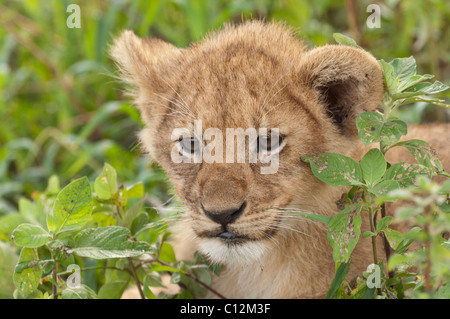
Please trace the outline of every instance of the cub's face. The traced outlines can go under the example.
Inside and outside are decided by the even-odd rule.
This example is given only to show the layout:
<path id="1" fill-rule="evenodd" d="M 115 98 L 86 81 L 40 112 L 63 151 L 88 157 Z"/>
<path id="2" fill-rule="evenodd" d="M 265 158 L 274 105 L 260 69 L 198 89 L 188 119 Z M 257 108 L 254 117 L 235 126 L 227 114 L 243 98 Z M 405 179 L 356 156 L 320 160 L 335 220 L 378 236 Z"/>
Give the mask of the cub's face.
<path id="1" fill-rule="evenodd" d="M 327 198 L 325 186 L 313 177 L 308 167 L 300 158 L 307 155 L 329 151 L 350 154 L 356 142 L 354 120 L 360 111 L 376 109 L 382 97 L 383 87 L 381 72 L 375 59 L 363 50 L 341 46 L 327 46 L 309 51 L 284 28 L 278 25 L 253 22 L 237 27 L 229 27 L 194 46 L 181 50 L 159 40 L 143 40 L 126 31 L 116 40 L 111 52 L 118 64 L 124 79 L 135 87 L 136 103 L 147 126 L 139 135 L 142 143 L 153 159 L 163 167 L 186 206 L 184 221 L 186 240 L 195 238 L 200 251 L 216 262 L 245 262 L 258 259 L 296 232 L 305 233 L 297 218 L 287 212 L 291 209 L 319 213 L 324 209 Z"/>

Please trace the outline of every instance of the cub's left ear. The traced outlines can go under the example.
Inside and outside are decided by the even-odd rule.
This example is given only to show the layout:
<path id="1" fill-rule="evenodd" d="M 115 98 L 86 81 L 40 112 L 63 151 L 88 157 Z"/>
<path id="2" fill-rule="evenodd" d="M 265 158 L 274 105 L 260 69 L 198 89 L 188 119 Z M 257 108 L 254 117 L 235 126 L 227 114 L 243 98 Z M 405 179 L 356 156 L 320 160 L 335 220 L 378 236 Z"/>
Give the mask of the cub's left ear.
<path id="1" fill-rule="evenodd" d="M 340 130 L 343 135 L 354 135 L 358 133 L 354 122 L 358 114 L 365 111 L 373 111 L 378 108 L 382 100 L 384 91 L 382 70 L 377 61 L 372 55 L 362 49 L 341 45 L 325 45 L 305 53 L 299 65 L 299 79 L 316 92 L 319 103 L 324 106 L 326 112 L 332 121 Z"/>

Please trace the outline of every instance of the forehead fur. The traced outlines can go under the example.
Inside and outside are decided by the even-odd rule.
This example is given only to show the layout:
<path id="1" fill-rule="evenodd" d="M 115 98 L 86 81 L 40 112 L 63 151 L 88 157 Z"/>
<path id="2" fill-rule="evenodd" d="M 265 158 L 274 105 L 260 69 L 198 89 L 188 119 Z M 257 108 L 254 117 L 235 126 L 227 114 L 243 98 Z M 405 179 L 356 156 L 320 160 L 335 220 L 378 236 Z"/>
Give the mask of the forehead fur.
<path id="1" fill-rule="evenodd" d="M 207 125 L 215 122 L 216 127 L 229 125 L 233 126 L 246 124 L 250 127 L 265 124 L 265 116 L 277 101 L 274 97 L 288 83 L 292 82 L 291 76 L 296 73 L 298 66 L 294 61 L 298 61 L 304 50 L 303 44 L 293 38 L 290 30 L 276 24 L 270 24 L 265 27 L 259 23 L 251 23 L 240 27 L 227 26 L 224 30 L 211 35 L 200 43 L 194 45 L 184 53 L 184 62 L 178 66 L 185 70 L 180 76 L 178 89 L 192 113 Z M 241 123 L 232 123 L 236 121 Z"/>
<path id="2" fill-rule="evenodd" d="M 295 126 L 296 130 L 316 130 L 320 127 L 324 136 L 329 131 L 334 134 L 338 130 L 344 134 L 356 136 L 354 120 L 359 112 L 377 109 L 383 94 L 382 72 L 375 58 L 361 49 L 339 45 L 328 45 L 308 50 L 300 40 L 294 36 L 292 30 L 279 23 L 267 23 L 252 21 L 237 26 L 227 25 L 221 30 L 210 34 L 201 41 L 182 49 L 157 39 L 141 39 L 126 30 L 113 44 L 111 54 L 118 65 L 123 79 L 135 87 L 136 103 L 148 127 L 155 129 L 163 126 L 184 127 L 196 120 L 202 120 L 203 128 L 214 127 L 221 129 L 228 127 L 282 127 L 294 123 L 303 123 Z"/>

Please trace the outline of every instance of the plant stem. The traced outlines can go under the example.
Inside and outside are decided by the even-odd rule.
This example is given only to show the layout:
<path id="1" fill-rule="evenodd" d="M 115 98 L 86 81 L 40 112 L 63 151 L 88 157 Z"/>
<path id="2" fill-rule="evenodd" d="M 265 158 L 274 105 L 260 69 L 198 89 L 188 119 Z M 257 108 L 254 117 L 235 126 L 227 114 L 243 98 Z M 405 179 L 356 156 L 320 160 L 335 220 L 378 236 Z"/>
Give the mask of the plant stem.
<path id="1" fill-rule="evenodd" d="M 376 240 L 376 236 L 372 236 L 371 238 L 372 244 L 372 249 L 374 261 L 375 266 L 376 265 L 378 265 L 377 253 Z M 376 231 L 374 224 L 374 222 L 373 209 L 371 205 L 369 207 L 369 216 L 370 226 L 371 232 L 375 233 Z M 379 296 L 380 295 L 382 294 L 381 288 L 377 288 L 377 292 Z"/>
<path id="2" fill-rule="evenodd" d="M 110 269 L 122 271 L 126 271 L 130 273 L 132 272 L 127 269 L 121 269 L 116 267 L 108 266 L 93 266 L 95 267 L 90 267 L 82 268 L 78 271 L 85 271 L 103 269 Z M 75 270 L 70 270 L 72 271 L 66 271 L 58 273 L 57 272 L 57 276 L 62 276 L 74 273 Z M 44 277 L 39 281 L 42 283 L 46 282 L 51 275 L 53 278 L 53 271 L 52 274 Z"/>
<path id="3" fill-rule="evenodd" d="M 374 236 L 371 237 L 372 243 L 372 248 L 374 263 L 378 265 L 377 254 L 376 241 L 376 237 Z M 373 218 L 373 210 L 371 206 L 369 206 L 369 219 L 371 232 L 374 233 L 376 232 L 374 225 Z"/>
<path id="4" fill-rule="evenodd" d="M 130 269 L 136 283 L 139 293 L 141 297 L 141 299 L 145 299 L 145 296 L 143 292 L 141 287 L 141 283 L 138 278 L 136 271 L 136 269 L 133 264 L 132 258 L 130 257 L 128 257 L 129 265 L 130 265 Z"/>
<path id="5" fill-rule="evenodd" d="M 199 280 L 199 279 L 192 275 L 183 271 L 182 274 L 185 275 L 191 279 L 198 283 L 217 296 L 222 299 L 227 299 L 225 296 L 218 292 L 210 286 Z M 150 260 L 142 261 L 142 263 L 146 263 L 157 262 L 161 264 L 162 265 L 172 267 L 170 264 L 164 262 L 157 259 L 154 259 Z"/>
<path id="6" fill-rule="evenodd" d="M 57 299 L 57 284 L 56 286 L 57 280 L 57 275 L 58 277 L 57 271 L 58 265 L 56 261 L 53 266 L 52 275 L 53 281 L 52 286 L 53 284 L 53 299 Z"/>

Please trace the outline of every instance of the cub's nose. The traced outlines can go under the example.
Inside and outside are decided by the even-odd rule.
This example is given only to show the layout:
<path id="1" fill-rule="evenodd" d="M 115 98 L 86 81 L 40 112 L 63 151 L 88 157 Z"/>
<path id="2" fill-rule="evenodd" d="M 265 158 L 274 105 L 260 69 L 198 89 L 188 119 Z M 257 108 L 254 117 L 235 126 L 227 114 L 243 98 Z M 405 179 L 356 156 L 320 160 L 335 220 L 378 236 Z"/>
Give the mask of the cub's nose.
<path id="1" fill-rule="evenodd" d="M 241 204 L 241 206 L 236 209 L 237 208 L 232 208 L 224 210 L 207 210 L 203 207 L 202 203 L 202 208 L 205 215 L 213 221 L 222 225 L 226 225 L 232 223 L 242 215 L 247 205 L 245 201 Z"/>

